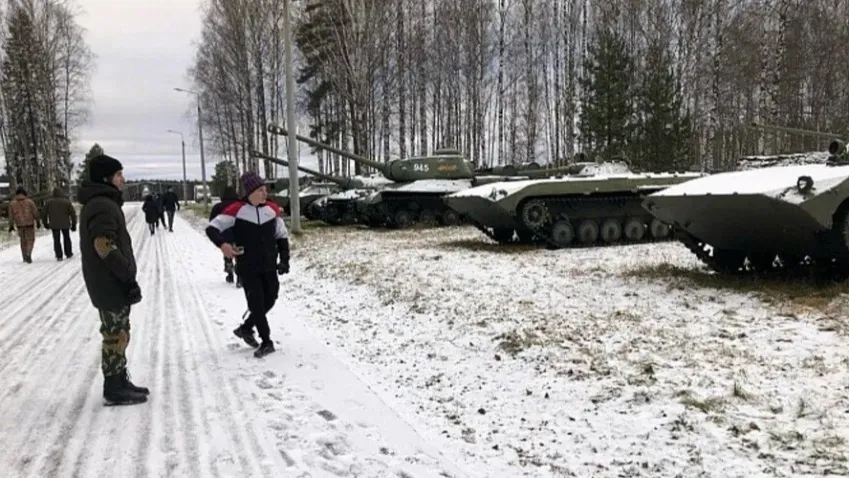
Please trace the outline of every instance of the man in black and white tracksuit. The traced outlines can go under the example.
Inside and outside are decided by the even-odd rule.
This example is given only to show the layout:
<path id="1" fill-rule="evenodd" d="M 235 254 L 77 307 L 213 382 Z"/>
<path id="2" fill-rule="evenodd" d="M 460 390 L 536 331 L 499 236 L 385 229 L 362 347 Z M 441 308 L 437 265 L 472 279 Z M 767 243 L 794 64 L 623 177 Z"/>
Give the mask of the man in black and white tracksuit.
<path id="1" fill-rule="evenodd" d="M 279 284 L 278 276 L 289 272 L 289 244 L 288 235 L 279 206 L 273 202 L 267 202 L 267 188 L 264 181 L 256 173 L 246 172 L 241 179 L 245 195 L 241 200 L 231 203 L 209 223 L 206 232 L 211 241 L 220 248 L 224 256 L 236 259 L 236 270 L 241 279 L 250 313 L 244 323 L 234 330 L 234 334 L 253 347 L 259 347 L 253 354 L 259 358 L 275 351 L 271 340 L 267 315 L 278 298 Z M 261 346 L 252 335 L 255 326 L 262 340 Z M 225 232 L 233 239 L 233 244 L 224 240 Z"/>

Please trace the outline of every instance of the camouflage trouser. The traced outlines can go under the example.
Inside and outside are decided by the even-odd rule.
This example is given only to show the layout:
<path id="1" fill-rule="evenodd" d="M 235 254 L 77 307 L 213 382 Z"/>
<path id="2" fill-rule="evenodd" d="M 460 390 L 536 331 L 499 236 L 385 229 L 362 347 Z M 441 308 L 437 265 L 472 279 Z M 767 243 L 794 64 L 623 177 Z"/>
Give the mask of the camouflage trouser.
<path id="1" fill-rule="evenodd" d="M 130 324 L 129 319 L 130 311 L 130 307 L 128 306 L 118 311 L 111 311 L 98 309 L 101 321 L 100 331 L 102 336 L 102 349 L 101 366 L 104 377 L 123 373 L 126 367 L 127 362 L 125 352 L 130 339 Z"/>
<path id="2" fill-rule="evenodd" d="M 35 239 L 35 226 L 22 226 L 16 228 L 20 239 L 20 244 L 21 250 L 24 255 L 28 255 L 32 253 L 33 248 Z"/>

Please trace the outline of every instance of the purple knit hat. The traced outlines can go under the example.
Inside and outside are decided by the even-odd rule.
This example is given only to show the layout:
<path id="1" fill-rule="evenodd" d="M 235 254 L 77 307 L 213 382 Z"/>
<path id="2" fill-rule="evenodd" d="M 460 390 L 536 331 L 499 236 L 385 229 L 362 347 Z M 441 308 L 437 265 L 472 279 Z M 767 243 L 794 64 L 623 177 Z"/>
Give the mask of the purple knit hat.
<path id="1" fill-rule="evenodd" d="M 265 185 L 265 181 L 257 174 L 251 171 L 248 171 L 242 175 L 241 180 L 243 187 L 245 196 L 249 195 L 253 192 L 260 187 Z"/>

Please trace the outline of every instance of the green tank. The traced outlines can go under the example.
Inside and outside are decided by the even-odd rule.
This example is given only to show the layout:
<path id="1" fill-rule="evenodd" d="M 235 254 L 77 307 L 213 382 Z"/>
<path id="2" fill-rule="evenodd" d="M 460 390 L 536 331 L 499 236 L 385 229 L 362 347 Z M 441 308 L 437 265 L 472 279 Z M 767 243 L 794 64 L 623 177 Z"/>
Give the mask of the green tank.
<path id="1" fill-rule="evenodd" d="M 837 135 L 784 127 L 758 126 L 793 133 L 831 138 L 828 160 L 823 164 L 808 164 L 770 167 L 721 173 L 669 188 L 651 195 L 644 202 L 644 207 L 656 218 L 674 226 L 679 240 L 714 271 L 725 274 L 739 274 L 749 272 L 765 273 L 783 270 L 794 274 L 804 265 L 820 266 L 845 274 L 849 269 L 849 165 L 847 161 L 845 144 Z"/>
<path id="2" fill-rule="evenodd" d="M 446 205 L 442 199 L 446 195 L 490 181 L 500 181 L 506 179 L 502 176 L 485 173 L 477 174 L 471 162 L 459 151 L 451 149 L 437 149 L 431 155 L 414 157 L 382 163 L 367 159 L 297 134 L 296 139 L 311 146 L 331 152 L 376 170 L 388 182 L 373 188 L 352 188 L 335 197 L 326 198 L 327 207 L 333 206 L 345 210 L 348 218 L 356 217 L 358 221 L 373 227 L 408 227 L 416 223 L 438 224 L 448 226 L 460 224 L 460 216 Z M 281 125 L 269 124 L 268 129 L 271 133 L 287 136 L 288 132 Z M 538 176 L 551 175 L 552 170 L 540 169 L 532 173 Z"/>
<path id="3" fill-rule="evenodd" d="M 702 173 L 633 173 L 627 163 L 620 161 L 599 162 L 584 162 L 571 165 L 566 175 L 554 178 L 500 182 L 477 187 L 444 197 L 446 204 L 464 217 L 490 238 L 502 244 L 517 242 L 542 242 L 553 248 L 631 243 L 668 239 L 670 231 L 668 226 L 653 217 L 641 207 L 645 196 L 671 186 L 700 177 Z"/>
<path id="4" fill-rule="evenodd" d="M 356 200 L 383 185 L 392 183 L 381 177 L 344 177 L 328 175 L 312 169 L 299 165 L 298 170 L 327 182 L 319 184 L 333 185 L 332 189 L 316 187 L 317 188 L 308 187 L 300 192 L 302 214 L 309 219 L 320 220 L 332 225 L 350 225 L 358 222 Z M 250 151 L 251 156 L 267 160 L 285 167 L 289 165 L 289 161 L 255 151 Z M 312 199 L 305 204 L 304 199 L 305 195 Z M 288 205 L 288 197 L 284 201 Z"/>

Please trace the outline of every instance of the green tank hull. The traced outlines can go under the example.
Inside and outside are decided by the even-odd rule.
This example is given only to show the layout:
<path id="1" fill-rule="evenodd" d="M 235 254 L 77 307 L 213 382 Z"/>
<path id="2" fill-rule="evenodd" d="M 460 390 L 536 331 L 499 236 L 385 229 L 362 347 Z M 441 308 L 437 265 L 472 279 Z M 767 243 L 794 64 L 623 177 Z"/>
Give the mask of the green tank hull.
<path id="1" fill-rule="evenodd" d="M 700 173 L 662 174 L 634 174 L 620 169 L 618 173 L 563 177 L 559 178 L 495 183 L 456 193 L 445 198 L 446 204 L 492 239 L 503 244 L 518 242 L 541 242 L 553 248 L 583 247 L 644 242 L 650 240 L 664 240 L 669 238 L 669 228 L 655 218 L 642 207 L 642 201 L 646 196 L 670 186 L 700 177 Z"/>
<path id="2" fill-rule="evenodd" d="M 653 194 L 644 201 L 644 208 L 658 219 L 674 226 L 679 240 L 712 269 L 721 273 L 766 272 L 778 269 L 793 269 L 803 264 L 833 265 L 849 263 L 849 166 L 831 166 L 824 164 L 766 168 L 717 174 Z"/>

